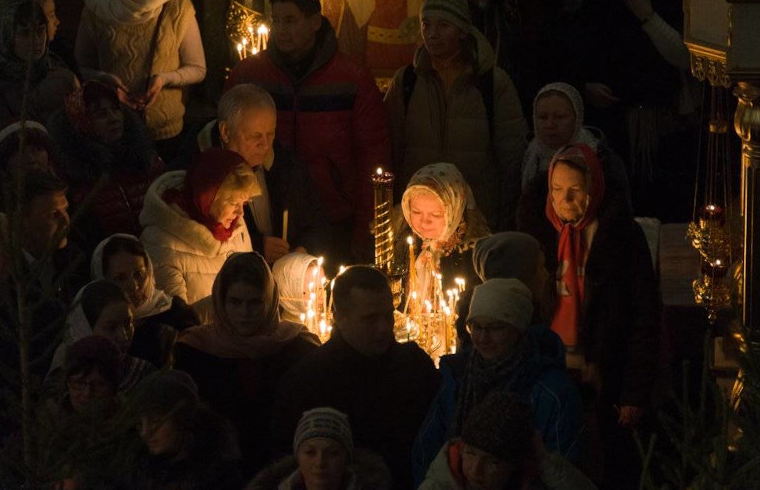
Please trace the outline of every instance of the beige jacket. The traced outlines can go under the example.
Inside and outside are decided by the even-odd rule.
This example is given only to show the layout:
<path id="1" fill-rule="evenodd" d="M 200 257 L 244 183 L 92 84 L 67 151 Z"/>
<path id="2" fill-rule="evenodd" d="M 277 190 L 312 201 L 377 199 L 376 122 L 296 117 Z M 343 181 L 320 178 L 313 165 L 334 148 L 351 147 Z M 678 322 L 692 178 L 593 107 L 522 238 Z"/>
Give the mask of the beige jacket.
<path id="1" fill-rule="evenodd" d="M 484 39 L 478 45 L 479 76 L 493 68 L 494 84 L 493 139 L 482 96 L 470 71 L 459 76 L 454 83 L 448 98 L 423 45 L 418 50 L 413 64 L 417 79 L 408 106 L 404 108 L 403 91 L 403 68 L 396 72 L 385 98 L 391 120 L 394 152 L 394 163 L 400 189 L 404 188 L 412 175 L 420 168 L 431 163 L 446 162 L 455 164 L 472 188 L 478 207 L 486 217 L 491 228 L 497 231 L 514 226 L 514 218 L 520 191 L 521 164 L 525 147 L 527 128 L 516 89 L 506 72 L 495 66 L 495 55 Z"/>
<path id="2" fill-rule="evenodd" d="M 163 290 L 168 296 L 179 296 L 190 305 L 211 295 L 214 280 L 228 257 L 235 252 L 252 252 L 251 240 L 244 222 L 241 218 L 231 238 L 225 242 L 218 241 L 207 227 L 200 223 L 191 219 L 176 206 L 167 204 L 161 197 L 168 188 L 179 188 L 184 184 L 185 171 L 172 171 L 164 174 L 151 185 L 146 194 L 143 209 L 140 216 L 140 222 L 144 229 L 140 238 L 153 262 L 157 289 Z"/>

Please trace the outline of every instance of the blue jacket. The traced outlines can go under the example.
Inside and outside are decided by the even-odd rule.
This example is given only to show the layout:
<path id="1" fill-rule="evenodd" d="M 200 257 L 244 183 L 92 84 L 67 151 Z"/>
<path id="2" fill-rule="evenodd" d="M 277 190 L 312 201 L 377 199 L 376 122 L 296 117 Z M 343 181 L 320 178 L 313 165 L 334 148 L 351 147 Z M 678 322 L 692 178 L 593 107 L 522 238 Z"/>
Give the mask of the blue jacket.
<path id="1" fill-rule="evenodd" d="M 532 325 L 527 331 L 523 341 L 531 342 L 534 346 L 530 362 L 538 363 L 534 372 L 540 373 L 526 393 L 516 393 L 531 405 L 533 425 L 542 436 L 547 450 L 557 452 L 572 462 L 580 461 L 582 449 L 579 438 L 583 428 L 583 412 L 580 394 L 565 370 L 565 352 L 560 338 L 545 325 Z M 452 433 L 455 419 L 458 395 L 465 373 L 469 353 L 464 352 L 442 357 L 440 361 L 441 386 L 429 409 L 415 441 L 412 453 L 414 477 L 417 485 L 424 479 L 427 469 L 447 440 L 459 435 Z"/>

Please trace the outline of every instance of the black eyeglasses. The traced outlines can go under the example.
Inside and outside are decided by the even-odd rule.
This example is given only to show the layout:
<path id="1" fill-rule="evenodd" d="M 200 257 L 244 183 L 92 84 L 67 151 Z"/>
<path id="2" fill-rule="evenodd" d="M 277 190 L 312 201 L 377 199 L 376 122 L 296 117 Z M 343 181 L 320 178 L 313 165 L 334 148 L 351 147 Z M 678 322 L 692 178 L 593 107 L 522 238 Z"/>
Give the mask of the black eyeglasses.
<path id="1" fill-rule="evenodd" d="M 480 324 L 479 322 L 471 321 L 466 323 L 466 328 L 469 334 L 474 336 L 476 335 L 480 336 L 487 334 L 491 337 L 503 336 L 507 333 L 510 326 L 509 324 L 502 322 L 493 322 L 486 324 Z"/>

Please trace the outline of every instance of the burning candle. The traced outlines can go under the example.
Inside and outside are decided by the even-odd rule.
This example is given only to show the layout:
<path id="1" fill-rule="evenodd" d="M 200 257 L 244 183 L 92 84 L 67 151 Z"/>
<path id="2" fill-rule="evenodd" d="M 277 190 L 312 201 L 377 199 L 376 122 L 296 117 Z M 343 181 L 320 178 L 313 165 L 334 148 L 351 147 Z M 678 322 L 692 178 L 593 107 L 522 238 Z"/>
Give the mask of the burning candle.
<path id="1" fill-rule="evenodd" d="M 242 49 L 244 59 L 246 56 L 247 58 L 247 53 L 248 39 L 244 37 L 242 40 Z"/>
<path id="2" fill-rule="evenodd" d="M 288 218 L 289 212 L 287 208 L 285 208 L 283 212 L 282 238 L 283 240 L 287 242 L 288 234 Z"/>
<path id="3" fill-rule="evenodd" d="M 238 43 L 236 47 L 240 61 L 241 60 L 243 59 L 242 49 L 243 51 L 243 45 L 240 43 Z"/>
<path id="4" fill-rule="evenodd" d="M 267 26 L 263 24 L 260 24 L 257 30 L 259 45 L 260 50 L 266 50 L 268 42 L 268 36 L 269 30 Z"/>

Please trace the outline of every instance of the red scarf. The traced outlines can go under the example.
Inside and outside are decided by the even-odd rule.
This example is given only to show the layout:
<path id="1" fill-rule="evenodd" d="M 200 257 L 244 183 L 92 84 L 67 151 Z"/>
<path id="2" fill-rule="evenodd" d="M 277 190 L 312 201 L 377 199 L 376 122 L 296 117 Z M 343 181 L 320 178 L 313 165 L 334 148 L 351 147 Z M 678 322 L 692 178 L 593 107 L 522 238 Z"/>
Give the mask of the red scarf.
<path id="1" fill-rule="evenodd" d="M 164 202 L 177 204 L 192 219 L 206 226 L 218 241 L 225 242 L 230 239 L 237 225 L 238 218 L 234 219 L 229 227 L 225 227 L 210 216 L 210 209 L 223 182 L 236 166 L 245 162 L 244 158 L 235 152 L 220 148 L 212 148 L 195 156 L 192 164 L 186 175 L 183 189 L 167 189 L 162 196 Z"/>
<path id="2" fill-rule="evenodd" d="M 598 209 L 604 195 L 605 186 L 601 164 L 595 152 L 587 145 L 578 143 L 567 145 L 557 151 L 550 164 L 548 173 L 549 189 L 547 195 L 545 212 L 548 219 L 560 235 L 557 254 L 558 261 L 557 280 L 557 302 L 552 320 L 551 327 L 561 338 L 565 346 L 577 348 L 581 321 L 581 310 L 584 293 L 585 263 L 587 248 L 584 229 L 596 219 Z M 571 223 L 563 221 L 556 212 L 552 204 L 551 191 L 551 183 L 553 171 L 557 162 L 564 160 L 587 168 L 587 184 L 589 200 L 584 216 L 577 222 Z"/>

